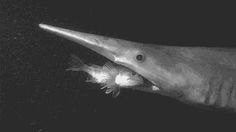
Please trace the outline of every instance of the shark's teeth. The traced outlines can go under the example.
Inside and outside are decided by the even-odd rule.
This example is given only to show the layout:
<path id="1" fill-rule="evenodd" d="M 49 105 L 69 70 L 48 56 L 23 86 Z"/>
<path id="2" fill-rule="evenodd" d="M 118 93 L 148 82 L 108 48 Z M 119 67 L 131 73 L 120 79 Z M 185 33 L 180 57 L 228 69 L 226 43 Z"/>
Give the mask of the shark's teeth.
<path id="1" fill-rule="evenodd" d="M 153 92 L 154 91 L 160 90 L 157 86 L 153 85 L 152 88 Z"/>

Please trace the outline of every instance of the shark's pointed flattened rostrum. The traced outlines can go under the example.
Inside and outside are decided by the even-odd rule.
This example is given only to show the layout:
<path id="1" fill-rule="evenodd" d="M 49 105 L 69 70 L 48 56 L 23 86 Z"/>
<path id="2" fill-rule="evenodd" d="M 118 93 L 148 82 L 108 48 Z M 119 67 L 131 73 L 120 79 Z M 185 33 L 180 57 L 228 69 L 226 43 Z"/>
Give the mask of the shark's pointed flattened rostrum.
<path id="1" fill-rule="evenodd" d="M 149 87 L 132 87 L 135 89 L 149 92 L 158 93 L 176 98 L 182 101 L 193 103 L 219 107 L 236 109 L 236 50 L 234 49 L 199 47 L 164 46 L 160 45 L 145 44 L 107 37 L 91 34 L 83 33 L 63 28 L 43 24 L 39 24 L 40 28 L 68 39 L 88 48 L 107 58 L 113 62 L 132 70 L 153 84 Z"/>

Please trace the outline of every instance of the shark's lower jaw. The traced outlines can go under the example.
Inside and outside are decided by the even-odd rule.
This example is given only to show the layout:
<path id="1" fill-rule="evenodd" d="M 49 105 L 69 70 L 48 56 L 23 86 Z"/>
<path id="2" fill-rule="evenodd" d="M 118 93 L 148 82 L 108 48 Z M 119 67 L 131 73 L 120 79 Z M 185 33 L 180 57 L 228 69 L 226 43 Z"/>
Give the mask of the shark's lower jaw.
<path id="1" fill-rule="evenodd" d="M 148 91 L 152 92 L 151 91 L 155 92 L 161 89 L 160 85 L 155 82 L 151 80 L 146 78 L 138 73 L 137 73 L 134 71 L 130 69 L 129 68 L 122 65 L 116 64 L 115 62 L 115 65 L 117 65 L 121 67 L 123 67 L 127 69 L 134 74 L 136 74 L 141 77 L 142 77 L 143 81 L 141 84 L 133 86 L 127 87 L 130 88 L 143 91 Z"/>
<path id="2" fill-rule="evenodd" d="M 152 91 L 156 91 L 160 90 L 160 85 L 158 85 L 152 81 L 150 81 L 142 76 L 144 81 L 143 84 L 139 85 L 144 88 L 146 88 L 143 90 L 147 89 L 145 90 L 150 91 L 151 90 Z"/>
<path id="3" fill-rule="evenodd" d="M 134 74 L 136 74 L 142 78 L 143 79 L 142 83 L 141 83 L 137 85 L 125 87 L 119 87 L 121 88 L 132 89 L 142 91 L 148 91 L 153 92 L 151 91 L 156 91 L 160 90 L 160 85 L 157 84 L 153 81 L 151 81 L 143 76 L 128 68 L 122 65 L 117 64 L 113 62 L 112 63 L 120 67 L 124 67 L 125 68 Z"/>

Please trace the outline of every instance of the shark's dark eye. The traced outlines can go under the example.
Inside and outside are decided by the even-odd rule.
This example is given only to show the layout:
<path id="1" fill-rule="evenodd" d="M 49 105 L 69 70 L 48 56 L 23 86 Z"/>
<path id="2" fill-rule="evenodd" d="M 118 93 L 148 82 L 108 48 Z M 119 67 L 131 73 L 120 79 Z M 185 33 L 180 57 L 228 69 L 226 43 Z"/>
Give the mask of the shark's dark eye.
<path id="1" fill-rule="evenodd" d="M 145 58 L 143 54 L 139 54 L 137 55 L 136 56 L 136 60 L 140 62 L 143 62 Z"/>

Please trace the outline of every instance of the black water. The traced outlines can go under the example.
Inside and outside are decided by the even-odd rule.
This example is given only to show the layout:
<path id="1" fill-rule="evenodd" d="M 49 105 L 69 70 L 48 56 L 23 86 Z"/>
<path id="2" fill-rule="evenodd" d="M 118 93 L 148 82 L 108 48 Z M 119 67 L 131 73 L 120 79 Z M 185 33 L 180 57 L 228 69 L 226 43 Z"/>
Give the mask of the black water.
<path id="1" fill-rule="evenodd" d="M 77 54 L 87 63 L 102 65 L 108 60 L 86 49 L 66 40 L 43 31 L 38 28 L 38 23 L 44 23 L 90 33 L 98 34 L 140 42 L 151 43 L 157 43 L 167 45 L 200 46 L 210 46 L 235 47 L 236 40 L 234 7 L 220 3 L 200 3 L 158 2 L 154 3 L 142 2 L 108 2 L 104 3 L 91 1 L 67 0 L 0 0 L 0 132 L 12 132 L 16 131 L 33 132 L 84 131 L 84 129 L 91 130 L 118 130 L 123 131 L 128 129 L 133 130 L 137 129 L 148 131 L 151 129 L 158 131 L 162 129 L 187 130 L 192 129 L 197 129 L 201 130 L 207 127 L 217 128 L 224 125 L 230 126 L 230 122 L 235 122 L 233 114 L 220 111 L 200 109 L 186 105 L 172 99 L 152 94 L 129 90 L 122 90 L 120 95 L 116 99 L 104 94 L 104 91 L 99 90 L 100 86 L 84 82 L 87 76 L 83 73 L 66 72 L 65 70 L 68 66 L 68 58 L 71 53 Z"/>

